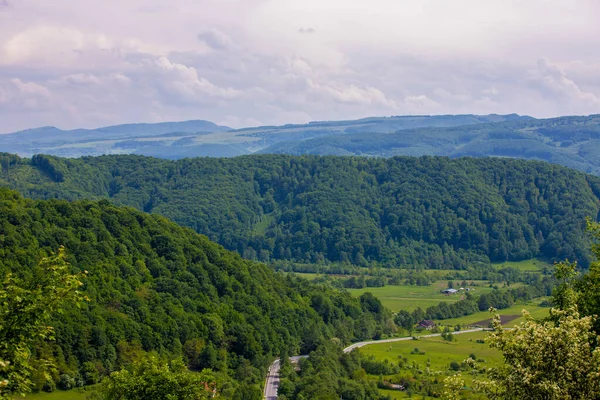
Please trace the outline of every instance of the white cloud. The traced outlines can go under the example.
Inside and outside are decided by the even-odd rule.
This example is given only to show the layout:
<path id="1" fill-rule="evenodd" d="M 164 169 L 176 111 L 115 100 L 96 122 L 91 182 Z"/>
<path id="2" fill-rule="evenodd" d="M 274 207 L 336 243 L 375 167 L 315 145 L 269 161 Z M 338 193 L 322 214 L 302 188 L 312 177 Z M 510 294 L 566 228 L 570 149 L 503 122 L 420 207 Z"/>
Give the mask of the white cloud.
<path id="1" fill-rule="evenodd" d="M 198 39 L 208 45 L 211 49 L 216 50 L 224 50 L 236 47 L 230 37 L 223 33 L 215 29 L 212 29 L 198 34 Z"/>
<path id="2" fill-rule="evenodd" d="M 378 89 L 370 86 L 363 87 L 359 87 L 353 84 L 347 85 L 341 84 L 337 82 L 333 82 L 326 84 L 320 84 L 308 78 L 307 83 L 309 87 L 315 94 L 329 97 L 337 102 L 355 105 L 371 105 L 375 104 L 393 108 L 397 107 L 395 102 L 388 99 L 384 93 Z"/>
<path id="3" fill-rule="evenodd" d="M 596 93 L 582 90 L 573 80 L 569 78 L 561 67 L 546 58 L 541 58 L 537 64 L 537 68 L 528 72 L 526 78 L 528 83 L 533 89 L 538 91 L 547 98 L 551 98 L 563 105 L 568 112 L 577 112 L 576 110 L 586 113 L 598 112 L 600 108 L 600 97 Z"/>
<path id="4" fill-rule="evenodd" d="M 233 99 L 241 95 L 240 91 L 230 88 L 222 88 L 199 76 L 196 69 L 185 65 L 171 62 L 167 57 L 159 57 L 155 62 L 156 70 L 162 79 L 158 80 L 157 83 L 164 92 L 173 94 L 179 99 L 186 101 L 199 102 L 208 101 L 212 98 L 223 99 Z"/>

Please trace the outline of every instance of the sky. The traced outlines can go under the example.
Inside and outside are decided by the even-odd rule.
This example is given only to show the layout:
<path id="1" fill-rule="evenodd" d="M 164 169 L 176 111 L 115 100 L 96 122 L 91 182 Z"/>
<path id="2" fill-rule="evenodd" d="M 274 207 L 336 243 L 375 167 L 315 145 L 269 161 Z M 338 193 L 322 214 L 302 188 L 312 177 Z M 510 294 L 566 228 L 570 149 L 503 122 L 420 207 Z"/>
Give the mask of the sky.
<path id="1" fill-rule="evenodd" d="M 590 0 L 251 0 L 0 0 L 0 133 L 42 126 L 56 126 L 63 129 L 88 128 L 132 122 L 152 122 L 203 119 L 234 127 L 412 114 L 518 114 L 544 117 L 600 113 L 600 1 Z"/>

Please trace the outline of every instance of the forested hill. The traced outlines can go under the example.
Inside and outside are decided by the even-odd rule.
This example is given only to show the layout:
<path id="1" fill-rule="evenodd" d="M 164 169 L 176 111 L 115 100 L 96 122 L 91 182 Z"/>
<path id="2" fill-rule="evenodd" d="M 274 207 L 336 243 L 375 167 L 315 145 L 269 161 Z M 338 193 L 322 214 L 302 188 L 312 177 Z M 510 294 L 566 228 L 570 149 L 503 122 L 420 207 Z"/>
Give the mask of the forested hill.
<path id="1" fill-rule="evenodd" d="M 29 200 L 5 188 L 0 188 L 0 277 L 11 271 L 28 279 L 40 258 L 64 245 L 74 271 L 89 271 L 83 291 L 91 299 L 80 308 L 69 309 L 51 323 L 56 333 L 56 343 L 40 344 L 35 350 L 36 355 L 53 360 L 57 368 L 52 379 L 56 383 L 62 375 L 84 379 L 88 384 L 97 382 L 99 377 L 139 359 L 146 352 L 154 352 L 166 357 L 183 357 L 192 369 L 210 368 L 235 379 L 222 389 L 228 399 L 234 390 L 257 392 L 253 395 L 238 394 L 233 398 L 258 398 L 266 366 L 279 351 L 309 352 L 326 338 L 337 337 L 343 342 L 375 337 L 384 333 L 384 323 L 394 326 L 378 300 L 369 295 L 354 299 L 348 294 L 312 284 L 303 279 L 277 274 L 263 264 L 248 261 L 186 228 L 181 227 L 160 216 L 114 206 L 105 200 L 99 202 L 85 201 L 71 203 L 61 200 Z M 40 387 L 49 382 L 40 375 L 34 379 Z"/>
<path id="2" fill-rule="evenodd" d="M 372 158 L 265 155 L 222 159 L 199 158 L 169 161 L 137 156 L 106 156 L 94 158 L 66 159 L 44 156 L 23 159 L 4 154 L 0 183 L 35 198 L 107 198 L 115 203 L 166 216 L 203 234 L 250 259 L 266 261 L 276 259 L 310 262 L 345 261 L 362 265 L 376 262 L 387 266 L 422 265 L 432 268 L 464 268 L 468 263 L 525 259 L 540 256 L 556 259 L 575 259 L 585 266 L 589 263 L 588 246 L 584 233 L 585 217 L 597 218 L 599 210 L 600 179 L 560 166 L 539 162 L 505 159 L 452 159 L 437 157 L 376 159 Z"/>

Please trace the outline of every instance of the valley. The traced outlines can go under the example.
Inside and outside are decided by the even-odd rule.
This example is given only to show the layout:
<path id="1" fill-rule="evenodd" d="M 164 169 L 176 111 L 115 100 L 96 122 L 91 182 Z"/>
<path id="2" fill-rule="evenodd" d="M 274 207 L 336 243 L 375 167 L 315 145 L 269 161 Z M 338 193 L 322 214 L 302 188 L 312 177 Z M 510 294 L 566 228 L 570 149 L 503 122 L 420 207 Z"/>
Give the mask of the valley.
<path id="1" fill-rule="evenodd" d="M 94 2 L 78 0 L 0 0 L 0 400 L 600 400 L 600 2 L 496 0 L 414 1 L 382 0 L 143 0 Z"/>
<path id="2" fill-rule="evenodd" d="M 170 161 L 132 155 L 71 159 L 40 155 L 27 159 L 4 153 L 0 157 L 0 261 L 0 272 L 16 274 L 25 283 L 37 276 L 36 263 L 64 245 L 73 271 L 89 271 L 83 289 L 91 302 L 52 318 L 57 341 L 39 343 L 35 351 L 58 366 L 50 379 L 32 374 L 38 392 L 67 393 L 75 399 L 87 397 L 81 386 L 105 393 L 115 372 L 150 363 L 159 370 L 180 359 L 189 371 L 180 376 L 201 379 L 197 371 L 211 375 L 223 398 L 260 398 L 268 365 L 284 355 L 311 355 L 299 361 L 300 371 L 281 364 L 281 398 L 319 398 L 327 383 L 330 393 L 362 394 L 371 399 L 402 398 L 411 394 L 439 395 L 450 364 L 461 352 L 478 350 L 495 367 L 497 360 L 476 341 L 484 337 L 469 330 L 488 328 L 491 316 L 487 308 L 495 307 L 507 327 L 522 323 L 521 309 L 529 309 L 535 318 L 547 318 L 556 281 L 553 261 L 571 256 L 588 268 L 593 257 L 584 228 L 586 216 L 600 213 L 600 180 L 560 166 L 522 160 L 422 158 L 367 159 L 352 157 L 300 157 L 263 155 L 225 159 L 197 159 Z M 396 382 L 412 382 L 411 390 L 389 391 L 383 386 Z M 423 374 L 422 352 L 433 355 L 431 373 Z M 457 330 L 461 332 L 456 342 L 437 338 Z M 52 399 L 53 393 L 33 395 L 32 399 Z M 365 342 L 358 352 L 342 352 Z"/>

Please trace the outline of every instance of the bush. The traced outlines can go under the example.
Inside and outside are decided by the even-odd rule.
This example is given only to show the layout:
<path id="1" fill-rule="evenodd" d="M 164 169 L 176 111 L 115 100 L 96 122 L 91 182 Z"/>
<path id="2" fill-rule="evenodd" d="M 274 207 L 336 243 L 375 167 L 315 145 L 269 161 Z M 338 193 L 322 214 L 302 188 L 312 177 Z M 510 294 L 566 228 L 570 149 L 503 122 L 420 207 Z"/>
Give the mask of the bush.
<path id="1" fill-rule="evenodd" d="M 61 374 L 59 378 L 59 383 L 58 381 L 57 387 L 62 390 L 69 390 L 75 387 L 76 385 L 76 380 L 68 374 Z"/>
<path id="2" fill-rule="evenodd" d="M 460 364 L 456 361 L 452 361 L 450 364 L 450 369 L 454 371 L 459 371 L 460 369 Z"/>
<path id="3" fill-rule="evenodd" d="M 46 392 L 54 392 L 56 389 L 56 384 L 52 378 L 50 377 L 49 377 L 44 384 L 42 390 Z"/>

